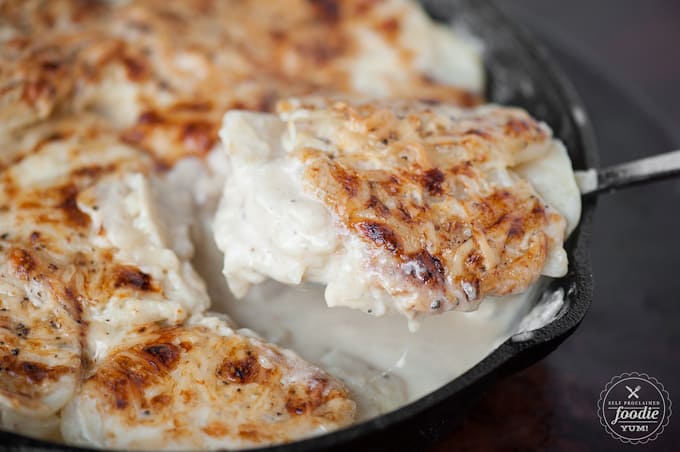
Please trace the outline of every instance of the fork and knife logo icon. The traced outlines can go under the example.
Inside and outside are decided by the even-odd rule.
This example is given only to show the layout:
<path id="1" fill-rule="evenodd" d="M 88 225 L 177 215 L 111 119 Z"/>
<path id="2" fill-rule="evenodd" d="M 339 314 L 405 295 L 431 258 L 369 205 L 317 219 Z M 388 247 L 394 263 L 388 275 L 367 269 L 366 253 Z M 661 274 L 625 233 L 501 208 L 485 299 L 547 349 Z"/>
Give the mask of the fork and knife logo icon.
<path id="1" fill-rule="evenodd" d="M 641 387 L 642 386 L 638 385 L 633 389 L 629 386 L 627 385 L 624 387 L 629 391 L 628 398 L 629 399 L 633 398 L 639 399 L 639 395 L 637 394 Z"/>
<path id="2" fill-rule="evenodd" d="M 600 423 L 611 437 L 624 443 L 631 444 L 645 444 L 656 439 L 668 424 L 672 413 L 670 395 L 661 383 L 655 378 L 643 373 L 631 372 L 621 374 L 612 378 L 606 385 L 599 398 L 597 405 Z"/>

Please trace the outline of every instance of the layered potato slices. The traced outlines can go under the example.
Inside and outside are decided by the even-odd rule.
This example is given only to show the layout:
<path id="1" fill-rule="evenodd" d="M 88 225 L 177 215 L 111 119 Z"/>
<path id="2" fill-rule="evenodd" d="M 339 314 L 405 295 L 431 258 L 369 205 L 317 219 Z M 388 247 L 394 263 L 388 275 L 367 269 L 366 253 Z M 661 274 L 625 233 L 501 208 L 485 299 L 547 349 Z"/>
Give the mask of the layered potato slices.
<path id="1" fill-rule="evenodd" d="M 290 285 L 308 281 L 326 284 L 325 296 L 328 306 L 349 306 L 376 315 L 397 311 L 413 318 L 418 314 L 430 314 L 453 310 L 472 311 L 486 295 L 502 296 L 522 292 L 541 275 L 559 277 L 567 272 L 567 258 L 563 247 L 568 219 L 573 227 L 581 208 L 565 147 L 552 138 L 550 129 L 521 110 L 490 105 L 467 109 L 443 104 L 387 100 L 359 101 L 304 97 L 280 102 L 277 115 L 231 111 L 225 115 L 222 138 L 231 169 L 215 222 L 215 240 L 225 254 L 224 271 L 233 293 L 243 297 L 251 286 L 269 277 Z M 531 184 L 534 165 L 565 180 L 566 197 L 545 191 L 550 199 L 543 199 Z M 547 201 L 556 201 L 563 214 Z M 549 159 L 561 164 L 550 169 Z"/>
<path id="2" fill-rule="evenodd" d="M 115 449 L 189 450 L 206 449 L 234 449 L 286 442 L 335 429 L 353 422 L 355 405 L 344 387 L 326 373 L 304 361 L 293 353 L 265 343 L 246 331 L 237 332 L 229 328 L 222 319 L 209 316 L 193 320 L 187 325 L 161 328 L 155 325 L 141 327 L 95 367 L 75 398 L 68 404 L 63 413 L 63 431 L 65 440 L 71 443 Z"/>

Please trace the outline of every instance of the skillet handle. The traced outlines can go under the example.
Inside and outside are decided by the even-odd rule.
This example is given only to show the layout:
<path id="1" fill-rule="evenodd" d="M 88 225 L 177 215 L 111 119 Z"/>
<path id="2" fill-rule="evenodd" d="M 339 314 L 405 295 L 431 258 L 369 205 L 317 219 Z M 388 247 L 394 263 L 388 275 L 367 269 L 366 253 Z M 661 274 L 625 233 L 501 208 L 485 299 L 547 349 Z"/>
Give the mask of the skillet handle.
<path id="1" fill-rule="evenodd" d="M 680 149 L 654 156 L 620 164 L 597 170 L 590 170 L 580 173 L 578 179 L 581 190 L 583 196 L 591 196 L 626 187 L 655 181 L 673 177 L 680 176 Z"/>

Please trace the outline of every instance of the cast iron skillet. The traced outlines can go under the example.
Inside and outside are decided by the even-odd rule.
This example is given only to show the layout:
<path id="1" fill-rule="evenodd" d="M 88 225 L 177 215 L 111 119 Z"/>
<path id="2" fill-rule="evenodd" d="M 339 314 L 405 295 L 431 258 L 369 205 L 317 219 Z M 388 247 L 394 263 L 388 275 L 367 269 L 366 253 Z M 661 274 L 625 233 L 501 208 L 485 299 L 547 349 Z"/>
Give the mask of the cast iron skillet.
<path id="1" fill-rule="evenodd" d="M 449 430 L 483 389 L 499 378 L 528 366 L 547 355 L 575 330 L 587 311 L 592 297 L 592 280 L 589 247 L 590 230 L 595 201 L 591 198 L 584 200 L 580 224 L 565 245 L 569 258 L 569 273 L 564 277 L 553 281 L 547 290 L 564 288 L 565 304 L 556 320 L 535 332 L 527 341 L 508 340 L 469 371 L 432 393 L 393 412 L 333 433 L 281 446 L 258 449 L 264 451 L 294 452 L 316 450 L 422 450 Z M 424 0 L 425 8 L 437 20 L 462 24 L 483 41 L 485 48 L 485 64 L 488 80 L 486 94 L 489 101 L 520 106 L 551 126 L 556 136 L 565 143 L 575 169 L 597 168 L 598 158 L 588 121 L 575 120 L 584 110 L 580 101 L 559 70 L 535 41 L 500 13 L 488 0 Z M 45 442 L 6 432 L 0 432 L 0 448 L 6 451 L 82 451 L 86 449 Z"/>

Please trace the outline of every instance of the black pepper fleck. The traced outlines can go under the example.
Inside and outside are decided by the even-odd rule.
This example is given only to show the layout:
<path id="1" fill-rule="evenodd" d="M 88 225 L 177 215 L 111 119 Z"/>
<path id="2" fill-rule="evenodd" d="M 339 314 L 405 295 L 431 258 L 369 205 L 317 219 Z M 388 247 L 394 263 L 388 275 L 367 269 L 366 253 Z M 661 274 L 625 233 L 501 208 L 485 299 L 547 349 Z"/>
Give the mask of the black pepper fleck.
<path id="1" fill-rule="evenodd" d="M 16 330 L 17 336 L 22 337 L 26 337 L 30 331 L 31 330 L 22 323 L 18 323 L 16 327 Z"/>

